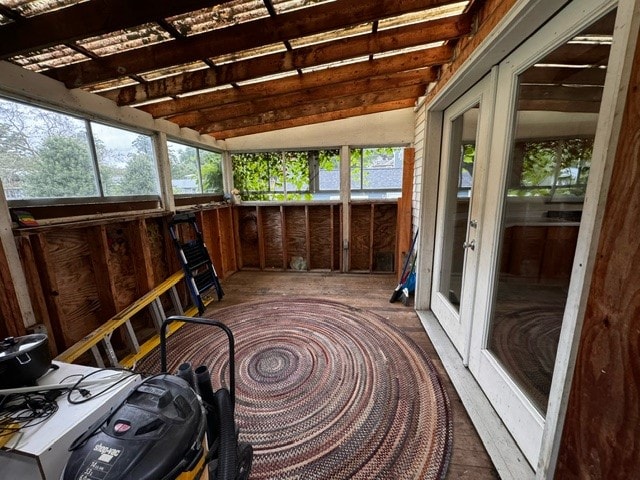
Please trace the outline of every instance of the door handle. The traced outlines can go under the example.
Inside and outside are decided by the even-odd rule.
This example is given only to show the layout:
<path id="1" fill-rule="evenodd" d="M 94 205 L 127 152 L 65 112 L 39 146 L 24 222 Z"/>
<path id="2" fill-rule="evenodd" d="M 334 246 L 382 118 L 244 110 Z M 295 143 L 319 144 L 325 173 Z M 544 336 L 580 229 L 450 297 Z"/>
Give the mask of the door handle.
<path id="1" fill-rule="evenodd" d="M 468 249 L 475 250 L 475 239 L 468 242 L 464 241 L 463 246 L 464 249 Z"/>

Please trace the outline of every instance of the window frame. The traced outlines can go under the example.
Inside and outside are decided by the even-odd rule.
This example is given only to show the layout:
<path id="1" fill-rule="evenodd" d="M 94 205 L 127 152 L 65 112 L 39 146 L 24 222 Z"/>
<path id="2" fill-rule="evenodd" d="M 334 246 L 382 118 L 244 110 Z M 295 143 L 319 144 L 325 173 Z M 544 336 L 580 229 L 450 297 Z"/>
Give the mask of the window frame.
<path id="1" fill-rule="evenodd" d="M 211 192 L 177 193 L 173 192 L 173 185 L 171 185 L 171 194 L 175 199 L 183 201 L 177 203 L 181 203 L 190 198 L 197 198 L 199 199 L 220 197 L 224 195 L 225 191 L 225 165 L 224 158 L 225 152 L 214 148 L 205 148 L 196 144 L 187 141 L 179 140 L 173 137 L 167 137 L 166 142 L 169 167 L 169 171 L 172 182 L 174 179 L 172 169 L 171 159 L 169 155 L 169 150 L 170 144 L 176 144 L 185 147 L 194 148 L 196 152 L 197 183 L 202 191 L 203 187 L 202 174 L 201 150 L 212 153 L 219 154 L 221 157 L 220 161 L 223 184 L 222 192 Z"/>

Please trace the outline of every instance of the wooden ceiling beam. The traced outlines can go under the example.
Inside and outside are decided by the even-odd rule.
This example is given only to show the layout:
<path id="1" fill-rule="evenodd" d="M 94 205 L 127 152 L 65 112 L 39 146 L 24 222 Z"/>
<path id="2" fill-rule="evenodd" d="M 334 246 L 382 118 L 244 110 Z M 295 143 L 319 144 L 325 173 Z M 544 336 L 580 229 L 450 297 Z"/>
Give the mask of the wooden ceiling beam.
<path id="1" fill-rule="evenodd" d="M 453 39 L 468 34 L 471 30 L 471 18 L 467 16 L 455 16 L 377 32 L 295 49 L 291 51 L 264 55 L 259 57 L 241 60 L 211 69 L 205 69 L 186 73 L 106 92 L 100 94 L 115 101 L 121 106 L 188 92 L 211 88 L 216 86 L 283 72 L 384 52 L 423 45 L 435 42 Z"/>
<path id="2" fill-rule="evenodd" d="M 518 106 L 518 111 L 551 111 L 573 113 L 593 113 L 597 114 L 599 111 L 601 103 L 592 101 L 558 100 L 553 99 L 547 100 L 543 99 L 531 100 L 524 99 L 519 101 Z"/>
<path id="3" fill-rule="evenodd" d="M 600 103 L 602 98 L 603 88 L 598 86 L 580 87 L 549 85 L 524 85 L 520 88 L 519 97 L 520 100 L 557 100 L 571 102 L 571 101 L 582 102 L 593 102 Z"/>
<path id="4" fill-rule="evenodd" d="M 286 77 L 279 79 L 243 85 L 232 89 L 228 89 L 161 102 L 138 107 L 157 118 L 219 105 L 286 93 L 316 87 L 330 83 L 337 83 L 360 80 L 366 78 L 435 66 L 449 61 L 453 52 L 452 47 L 445 46 L 382 58 L 369 61 L 358 62 L 342 66 Z M 432 69 L 431 76 L 436 77 L 436 72 Z"/>
<path id="5" fill-rule="evenodd" d="M 92 0 L 4 25 L 0 27 L 0 59 L 5 59 L 13 55 L 45 48 L 140 25 L 191 11 L 222 4 L 227 0 L 135 0 Z"/>
<path id="6" fill-rule="evenodd" d="M 421 69 L 402 73 L 353 81 L 325 85 L 300 91 L 268 96 L 263 98 L 231 103 L 223 106 L 202 109 L 172 116 L 166 119 L 184 127 L 191 127 L 204 124 L 224 121 L 234 118 L 245 116 L 253 116 L 275 110 L 279 110 L 312 103 L 329 102 L 334 98 L 339 97 L 350 96 L 406 87 L 420 85 L 423 93 L 427 84 L 436 78 L 430 69 Z"/>
<path id="7" fill-rule="evenodd" d="M 556 49 L 536 63 L 545 64 L 568 65 L 578 65 L 605 66 L 607 65 L 610 52 L 610 45 L 603 44 L 566 43 Z"/>
<path id="8" fill-rule="evenodd" d="M 410 98 L 371 105 L 367 105 L 324 113 L 320 113 L 309 116 L 301 117 L 269 123 L 221 131 L 210 132 L 211 135 L 220 140 L 254 134 L 326 122 L 340 120 L 353 117 L 408 108 L 413 107 L 416 99 Z"/>
<path id="9" fill-rule="evenodd" d="M 42 72 L 65 83 L 67 87 L 71 88 L 109 80 L 132 74 L 150 71 L 262 46 L 355 25 L 374 20 L 418 11 L 454 3 L 454 0 L 405 0 L 401 2 L 394 0 L 361 0 L 357 2 L 350 0 L 336 0 L 336 1 L 296 10 L 281 14 L 275 17 L 267 17 L 188 37 L 184 39 L 164 42 L 103 57 L 98 60 L 90 60 Z"/>
<path id="10" fill-rule="evenodd" d="M 299 117 L 306 117 L 329 112 L 355 108 L 363 106 L 394 101 L 412 99 L 414 103 L 420 95 L 424 95 L 424 87 L 417 85 L 393 89 L 387 89 L 383 91 L 326 99 L 318 102 L 265 112 L 255 115 L 234 118 L 223 121 L 197 125 L 192 128 L 203 133 L 208 133 L 225 130 L 230 130 L 293 119 Z"/>

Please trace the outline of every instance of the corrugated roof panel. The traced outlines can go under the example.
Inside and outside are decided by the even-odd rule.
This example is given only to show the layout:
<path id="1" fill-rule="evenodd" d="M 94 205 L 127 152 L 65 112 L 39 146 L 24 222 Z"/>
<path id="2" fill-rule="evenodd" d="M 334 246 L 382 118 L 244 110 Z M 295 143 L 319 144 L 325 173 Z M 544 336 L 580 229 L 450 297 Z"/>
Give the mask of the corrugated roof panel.
<path id="1" fill-rule="evenodd" d="M 297 71 L 287 71 L 289 72 L 284 72 L 252 79 L 239 82 L 237 82 L 237 85 L 242 86 L 251 84 L 260 83 L 272 80 L 276 80 L 298 75 Z"/>
<path id="2" fill-rule="evenodd" d="M 334 2 L 336 0 L 271 0 L 274 8 L 278 14 L 291 11 L 314 6 L 321 4 Z"/>
<path id="3" fill-rule="evenodd" d="M 276 43 L 256 48 L 235 52 L 210 58 L 214 64 L 218 65 L 246 59 L 253 58 L 268 54 L 282 52 L 286 51 L 286 48 L 283 43 Z"/>
<path id="4" fill-rule="evenodd" d="M 124 77 L 113 80 L 96 84 L 89 86 L 83 88 L 90 92 L 102 92 L 114 89 L 122 88 L 128 86 L 135 85 L 140 83 L 128 77 Z"/>
<path id="5" fill-rule="evenodd" d="M 379 30 L 397 27 L 405 25 L 443 18 L 456 15 L 462 14 L 469 2 L 468 1 L 464 1 L 453 4 L 421 11 L 379 20 L 378 27 Z"/>
<path id="6" fill-rule="evenodd" d="M 437 42 L 400 49 L 379 53 L 373 55 L 373 58 L 376 59 L 387 57 L 395 55 L 404 54 L 416 51 L 420 51 L 429 48 L 435 48 L 444 45 L 444 41 Z"/>
<path id="7" fill-rule="evenodd" d="M 167 21 L 182 34 L 187 36 L 197 34 L 264 17 L 270 16 L 262 0 L 234 0 L 211 8 L 207 8 L 168 18 Z"/>
<path id="8" fill-rule="evenodd" d="M 157 70 L 152 71 L 139 75 L 144 79 L 148 81 L 156 80 L 161 78 L 165 78 L 171 76 L 187 72 L 210 68 L 206 63 L 199 61 L 190 63 Z"/>
<path id="9" fill-rule="evenodd" d="M 319 65 L 311 67 L 307 67 L 302 69 L 303 73 L 313 72 L 316 71 L 321 71 L 330 68 L 338 67 L 347 65 L 359 62 L 368 61 L 370 56 L 366 55 L 368 56 L 363 56 L 352 58 L 345 60 Z"/>
<path id="10" fill-rule="evenodd" d="M 155 23 L 148 23 L 137 27 L 118 31 L 103 35 L 88 38 L 76 43 L 99 56 L 105 56 L 137 48 L 163 42 L 172 39 L 171 35 L 165 30 Z"/>
<path id="11" fill-rule="evenodd" d="M 61 67 L 69 64 L 87 60 L 86 56 L 71 49 L 63 45 L 60 45 L 41 50 L 34 54 L 24 55 L 19 55 L 11 58 L 10 61 L 27 69 L 38 72 L 52 68 Z"/>
<path id="12" fill-rule="evenodd" d="M 29 17 L 45 13 L 79 3 L 85 0 L 3 0 L 1 5 L 12 9 L 17 13 L 25 17 Z"/>
<path id="13" fill-rule="evenodd" d="M 372 23 L 365 23 L 345 28 L 308 36 L 290 40 L 290 44 L 294 48 L 318 44 L 350 37 L 358 35 L 370 33 L 372 30 Z"/>

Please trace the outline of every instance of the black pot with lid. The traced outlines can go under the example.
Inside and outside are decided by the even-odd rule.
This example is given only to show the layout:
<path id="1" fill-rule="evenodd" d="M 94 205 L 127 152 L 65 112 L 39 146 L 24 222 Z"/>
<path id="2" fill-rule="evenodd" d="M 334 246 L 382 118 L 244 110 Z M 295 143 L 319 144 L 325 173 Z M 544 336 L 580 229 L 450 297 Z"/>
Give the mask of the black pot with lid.
<path id="1" fill-rule="evenodd" d="M 48 346 L 48 337 L 44 334 L 32 334 L 19 337 L 8 337 L 0 342 L 0 388 L 4 389 L 36 385 L 36 380 L 48 371 L 51 365 L 51 357 Z"/>

